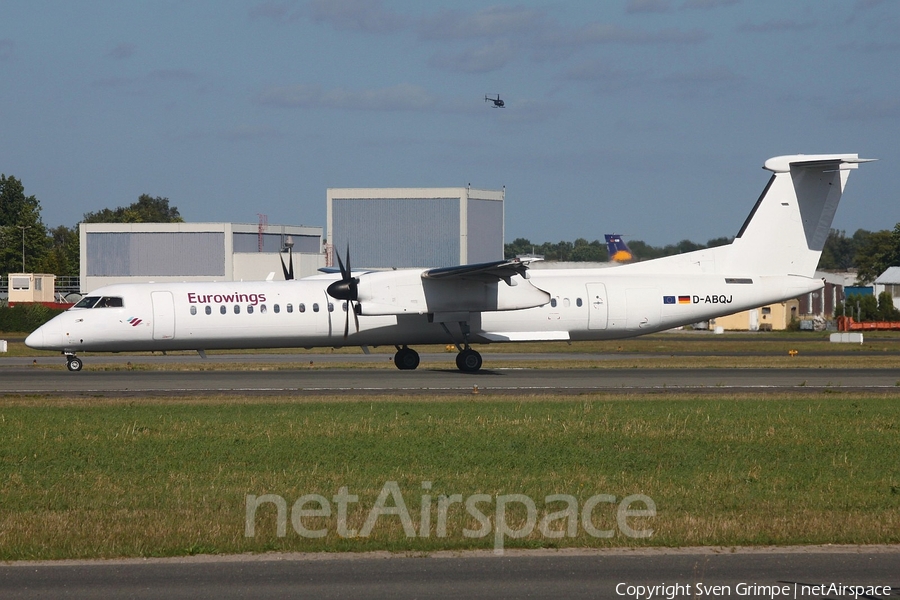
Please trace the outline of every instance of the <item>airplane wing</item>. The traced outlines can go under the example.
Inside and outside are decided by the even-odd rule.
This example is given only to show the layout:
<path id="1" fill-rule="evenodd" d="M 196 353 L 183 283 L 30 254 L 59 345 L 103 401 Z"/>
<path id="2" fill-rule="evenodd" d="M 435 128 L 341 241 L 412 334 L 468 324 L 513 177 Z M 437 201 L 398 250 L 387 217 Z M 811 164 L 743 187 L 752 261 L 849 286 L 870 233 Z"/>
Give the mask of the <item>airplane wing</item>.
<path id="1" fill-rule="evenodd" d="M 518 258 L 473 264 L 436 268 L 425 271 L 420 276 L 424 279 L 446 280 L 457 279 L 492 283 L 502 280 L 511 285 L 511 278 L 517 274 L 528 280 L 527 268 L 530 261 L 538 259 L 526 259 Z"/>

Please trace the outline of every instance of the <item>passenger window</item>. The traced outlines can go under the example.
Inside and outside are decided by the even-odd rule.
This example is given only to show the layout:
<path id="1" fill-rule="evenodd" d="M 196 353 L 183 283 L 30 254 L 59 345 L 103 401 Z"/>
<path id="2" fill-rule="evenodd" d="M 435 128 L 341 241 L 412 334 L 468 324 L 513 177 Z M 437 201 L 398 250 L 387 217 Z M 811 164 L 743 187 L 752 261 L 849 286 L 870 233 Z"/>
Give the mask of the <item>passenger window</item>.
<path id="1" fill-rule="evenodd" d="M 277 304 L 273 305 L 273 307 L 274 313 L 279 313 L 280 311 L 280 306 Z"/>
<path id="2" fill-rule="evenodd" d="M 347 312 L 348 308 L 348 304 L 347 302 L 343 302 L 342 304 L 342 308 L 343 312 Z"/>
<path id="3" fill-rule="evenodd" d="M 557 306 L 557 302 L 556 298 L 551 298 L 550 302 L 550 306 L 554 308 Z"/>
<path id="4" fill-rule="evenodd" d="M 205 314 L 207 315 L 211 315 L 212 313 L 212 311 L 211 306 L 207 305 L 205 308 Z"/>
<path id="5" fill-rule="evenodd" d="M 195 315 L 197 314 L 197 310 L 196 306 L 192 306 L 194 305 L 190 306 L 190 313 L 191 315 Z"/>
<path id="6" fill-rule="evenodd" d="M 240 306 L 238 305 L 234 305 L 234 313 L 236 314 L 240 314 Z"/>
<path id="7" fill-rule="evenodd" d="M 251 315 L 254 311 L 254 306 L 252 305 L 248 305 L 247 309 L 247 313 Z"/>
<path id="8" fill-rule="evenodd" d="M 227 307 L 224 305 L 220 305 L 220 312 L 223 316 L 224 315 L 227 313 Z"/>
<path id="9" fill-rule="evenodd" d="M 265 304 L 261 304 L 260 307 L 260 311 L 261 313 L 265 313 L 267 312 L 267 308 Z"/>
<path id="10" fill-rule="evenodd" d="M 330 302 L 327 304 L 328 312 L 333 312 L 334 310 L 334 304 Z"/>
<path id="11" fill-rule="evenodd" d="M 317 312 L 319 311 L 319 307 L 318 303 L 314 303 L 312 306 L 312 308 L 313 312 Z"/>
<path id="12" fill-rule="evenodd" d="M 581 298 L 580 297 L 576 299 L 576 306 L 578 307 L 582 307 L 583 303 Z"/>
<path id="13" fill-rule="evenodd" d="M 293 305 L 289 303 L 286 307 L 288 313 L 292 313 L 293 311 Z"/>
<path id="14" fill-rule="evenodd" d="M 304 303 L 300 303 L 298 306 L 298 310 L 300 313 L 304 313 L 306 309 Z"/>

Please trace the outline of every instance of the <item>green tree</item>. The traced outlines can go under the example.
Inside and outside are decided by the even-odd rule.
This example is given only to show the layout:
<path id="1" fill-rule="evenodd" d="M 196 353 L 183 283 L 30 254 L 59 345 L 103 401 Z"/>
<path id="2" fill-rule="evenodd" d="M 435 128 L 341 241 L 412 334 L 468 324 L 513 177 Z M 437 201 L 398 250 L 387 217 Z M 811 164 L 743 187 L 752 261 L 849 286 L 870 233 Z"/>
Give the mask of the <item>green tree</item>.
<path id="1" fill-rule="evenodd" d="M 574 243 L 571 258 L 571 260 L 581 262 L 602 262 L 608 260 L 608 251 L 605 244 L 601 244 L 598 239 L 591 242 L 584 238 L 577 238 Z"/>
<path id="2" fill-rule="evenodd" d="M 40 270 L 44 272 L 51 273 L 62 276 L 78 276 L 80 271 L 79 238 L 77 227 L 70 228 L 62 225 L 50 230 L 48 238 L 49 247 Z"/>
<path id="3" fill-rule="evenodd" d="M 847 296 L 843 306 L 840 311 L 835 311 L 835 316 L 845 315 L 851 317 L 857 322 L 879 320 L 879 303 L 875 296 L 871 294 L 862 295 L 852 294 Z"/>
<path id="4" fill-rule="evenodd" d="M 707 242 L 706 247 L 708 248 L 712 248 L 727 245 L 732 243 L 735 237 L 729 237 L 725 236 L 711 239 Z"/>
<path id="5" fill-rule="evenodd" d="M 885 230 L 871 233 L 863 238 L 856 253 L 855 260 L 857 268 L 857 283 L 862 284 L 867 284 L 873 281 L 890 266 L 900 266 L 900 222 L 891 231 Z"/>
<path id="6" fill-rule="evenodd" d="M 0 177 L 0 273 L 21 272 L 23 268 L 23 251 L 26 271 L 36 271 L 41 266 L 47 247 L 47 237 L 46 228 L 41 219 L 41 209 L 39 201 L 33 196 L 26 196 L 22 182 L 14 177 L 3 174 Z"/>
<path id="7" fill-rule="evenodd" d="M 169 206 L 169 198 L 153 197 L 143 193 L 136 202 L 126 207 L 118 207 L 114 209 L 105 208 L 97 212 L 85 213 L 83 222 L 88 223 L 170 223 L 183 222 L 177 207 Z"/>
<path id="8" fill-rule="evenodd" d="M 885 290 L 878 295 L 877 302 L 877 312 L 876 316 L 878 321 L 900 321 L 900 310 L 894 307 L 893 299 L 890 293 Z"/>

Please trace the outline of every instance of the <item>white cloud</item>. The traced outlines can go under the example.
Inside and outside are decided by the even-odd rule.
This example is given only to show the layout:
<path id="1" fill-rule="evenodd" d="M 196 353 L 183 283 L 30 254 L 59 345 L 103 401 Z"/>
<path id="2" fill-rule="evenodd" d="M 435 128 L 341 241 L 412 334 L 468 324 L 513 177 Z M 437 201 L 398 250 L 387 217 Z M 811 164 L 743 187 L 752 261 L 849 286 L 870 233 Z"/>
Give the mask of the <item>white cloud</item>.
<path id="1" fill-rule="evenodd" d="M 703 30 L 695 29 L 686 31 L 676 28 L 668 28 L 655 31 L 628 28 L 602 23 L 592 23 L 581 28 L 573 33 L 572 40 L 582 44 L 599 44 L 612 43 L 644 45 L 693 44 L 705 41 L 709 38 L 709 34 Z"/>
<path id="2" fill-rule="evenodd" d="M 864 121 L 875 120 L 895 120 L 900 118 L 900 100 L 893 98 L 887 98 L 873 99 L 853 98 L 846 101 L 833 104 L 829 110 L 829 116 L 836 120 Z"/>
<path id="3" fill-rule="evenodd" d="M 201 78 L 196 73 L 188 70 L 180 69 L 161 69 L 159 70 L 155 70 L 150 73 L 150 78 L 153 80 L 168 82 L 175 82 L 190 83 L 198 81 Z"/>
<path id="4" fill-rule="evenodd" d="M 121 60 L 129 58 L 134 55 L 136 48 L 134 44 L 122 42 L 118 44 L 109 50 L 105 55 L 106 57 L 118 60 Z"/>
<path id="5" fill-rule="evenodd" d="M 690 9 L 711 9 L 738 4 L 741 0 L 686 0 L 683 6 Z"/>
<path id="6" fill-rule="evenodd" d="M 0 39 L 0 61 L 3 61 L 11 59 L 14 53 L 15 48 L 15 44 L 12 40 L 6 39 Z"/>
<path id="7" fill-rule="evenodd" d="M 408 19 L 402 15 L 385 9 L 379 0 L 312 0 L 307 7 L 312 21 L 328 23 L 335 29 L 371 33 L 391 33 L 399 31 L 409 26 Z"/>
<path id="8" fill-rule="evenodd" d="M 517 7 L 498 6 L 484 9 L 472 14 L 466 14 L 459 11 L 446 11 L 421 20 L 418 25 L 419 36 L 424 39 L 467 39 L 483 37 L 494 38 L 516 34 L 520 35 L 557 27 L 556 23 L 548 18 L 546 14 L 536 10 Z"/>
<path id="9" fill-rule="evenodd" d="M 429 64 L 434 67 L 451 71 L 469 73 L 482 73 L 494 71 L 500 69 L 513 59 L 516 53 L 509 39 L 501 39 L 491 43 L 470 48 L 461 52 L 453 53 L 444 51 L 436 54 L 429 60 Z"/>
<path id="10" fill-rule="evenodd" d="M 291 5 L 282 3 L 272 2 L 264 2 L 251 8 L 248 13 L 251 19 L 268 19 L 277 22 L 288 22 L 298 19 L 297 11 Z"/>
<path id="11" fill-rule="evenodd" d="M 807 30 L 815 27 L 816 23 L 810 21 L 804 22 L 798 21 L 791 19 L 774 19 L 759 23 L 745 23 L 738 28 L 740 31 L 752 33 L 765 33 L 786 31 L 791 32 L 797 32 Z"/>
<path id="12" fill-rule="evenodd" d="M 299 85 L 274 87 L 263 91 L 257 98 L 258 103 L 269 106 L 285 108 L 331 108 L 349 110 L 388 111 L 414 111 L 427 109 L 435 105 L 437 99 L 422 88 L 411 84 L 401 84 L 384 88 L 364 90 L 351 90 L 344 88 L 323 89 L 320 85 L 297 84 Z"/>
<path id="13" fill-rule="evenodd" d="M 670 0 L 628 0 L 625 9 L 626 13 L 664 13 L 669 11 L 671 7 Z"/>

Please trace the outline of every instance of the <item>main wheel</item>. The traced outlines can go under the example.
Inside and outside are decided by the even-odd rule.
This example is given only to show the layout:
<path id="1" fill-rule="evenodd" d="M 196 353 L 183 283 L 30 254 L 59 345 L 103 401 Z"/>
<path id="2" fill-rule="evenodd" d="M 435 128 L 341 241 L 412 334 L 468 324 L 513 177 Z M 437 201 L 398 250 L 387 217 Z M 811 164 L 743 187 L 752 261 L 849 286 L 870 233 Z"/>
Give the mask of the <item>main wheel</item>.
<path id="1" fill-rule="evenodd" d="M 74 356 L 67 359 L 67 369 L 72 372 L 76 372 L 81 370 L 83 366 L 82 360 Z"/>
<path id="2" fill-rule="evenodd" d="M 400 349 L 395 353 L 394 362 L 398 369 L 405 370 L 413 370 L 418 367 L 420 360 L 418 353 L 414 350 L 406 347 Z"/>
<path id="3" fill-rule="evenodd" d="M 482 357 L 477 351 L 470 349 L 465 349 L 458 354 L 456 358 L 456 363 L 459 370 L 463 372 L 472 373 L 479 371 L 482 366 Z"/>

